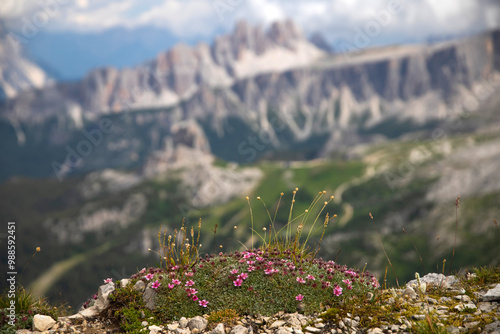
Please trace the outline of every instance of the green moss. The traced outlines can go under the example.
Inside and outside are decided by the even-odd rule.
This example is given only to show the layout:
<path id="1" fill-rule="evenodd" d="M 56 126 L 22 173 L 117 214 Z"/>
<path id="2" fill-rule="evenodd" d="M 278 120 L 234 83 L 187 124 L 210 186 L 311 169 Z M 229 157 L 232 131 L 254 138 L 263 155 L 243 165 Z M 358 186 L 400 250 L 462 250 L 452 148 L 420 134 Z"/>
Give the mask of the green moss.
<path id="1" fill-rule="evenodd" d="M 142 325 L 142 321 L 147 321 L 149 325 L 156 325 L 160 324 L 153 312 L 146 308 L 142 297 L 142 293 L 133 288 L 132 284 L 127 285 L 129 286 L 123 288 L 119 287 L 108 297 L 111 303 L 110 308 L 114 317 L 114 320 L 118 322 L 121 328 L 126 332 L 136 334 L 141 333 Z"/>
<path id="2" fill-rule="evenodd" d="M 233 309 L 225 309 L 223 310 L 211 312 L 207 320 L 209 321 L 208 326 L 208 327 L 212 329 L 216 327 L 217 324 L 222 323 L 223 323 L 226 328 L 235 326 L 237 322 L 240 318 L 239 314 Z"/>

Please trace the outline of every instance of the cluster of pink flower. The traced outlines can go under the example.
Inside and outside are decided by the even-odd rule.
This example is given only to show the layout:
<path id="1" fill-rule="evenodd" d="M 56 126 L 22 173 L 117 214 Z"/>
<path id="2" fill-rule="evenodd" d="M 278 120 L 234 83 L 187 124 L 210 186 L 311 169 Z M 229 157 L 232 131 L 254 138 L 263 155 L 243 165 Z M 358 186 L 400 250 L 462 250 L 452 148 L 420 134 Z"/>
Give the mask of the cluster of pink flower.
<path id="1" fill-rule="evenodd" d="M 246 273 L 242 273 L 237 276 L 236 280 L 233 281 L 234 286 L 238 287 L 242 285 L 243 281 L 247 279 L 248 278 L 248 274 Z M 237 270 L 236 271 L 237 273 Z"/>
<path id="2" fill-rule="evenodd" d="M 336 296 L 340 296 L 342 293 L 342 289 L 343 291 L 342 287 L 341 287 L 336 284 L 334 284 L 333 291 L 334 295 Z"/>
<path id="3" fill-rule="evenodd" d="M 347 289 L 350 290 L 352 289 L 352 282 L 350 279 L 346 279 L 341 281 L 347 285 Z"/>
<path id="4" fill-rule="evenodd" d="M 190 296 L 193 301 L 198 301 L 198 304 L 202 307 L 207 307 L 209 303 L 207 300 L 199 300 L 199 298 L 196 294 L 199 292 L 195 289 L 191 288 L 195 283 L 192 279 L 185 282 L 186 289 L 184 290 L 189 298 Z M 181 280 L 175 278 L 175 272 L 171 271 L 170 275 L 172 278 L 171 282 L 167 285 L 170 290 L 174 289 L 177 286 L 182 284 Z M 154 289 L 158 289 L 161 285 L 158 279 L 150 285 Z M 154 279 L 154 274 L 148 273 L 143 277 L 148 281 Z M 194 274 L 193 272 L 186 272 L 184 275 L 191 278 Z M 143 274 L 147 271 L 144 267 L 139 273 Z M 170 269 L 176 270 L 180 267 L 175 266 Z M 112 279 L 107 279 L 110 280 Z"/>
<path id="5" fill-rule="evenodd" d="M 374 288 L 378 288 L 380 287 L 380 283 L 378 281 L 376 277 L 372 277 L 371 280 L 371 284 Z"/>

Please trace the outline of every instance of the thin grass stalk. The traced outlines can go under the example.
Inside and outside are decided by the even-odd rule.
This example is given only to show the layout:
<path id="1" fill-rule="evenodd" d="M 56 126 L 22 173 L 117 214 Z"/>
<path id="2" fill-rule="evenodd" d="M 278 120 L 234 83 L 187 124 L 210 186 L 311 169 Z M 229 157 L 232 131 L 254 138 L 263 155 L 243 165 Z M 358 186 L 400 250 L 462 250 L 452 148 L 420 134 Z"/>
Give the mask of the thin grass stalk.
<path id="1" fill-rule="evenodd" d="M 246 196 L 246 199 L 249 207 L 251 219 L 251 228 L 252 232 L 251 239 L 251 249 L 255 248 L 254 247 L 254 239 L 253 235 L 254 231 L 254 224 L 253 213 L 249 198 L 250 197 Z"/>
<path id="2" fill-rule="evenodd" d="M 295 197 L 298 190 L 298 188 L 295 188 L 294 192 L 293 190 L 293 194 L 290 208 L 288 220 L 287 225 L 286 238 L 286 242 L 284 243 L 288 244 L 289 242 L 289 235 L 291 235 L 291 225 L 290 227 L 294 203 L 295 203 Z"/>
<path id="3" fill-rule="evenodd" d="M 417 253 L 419 258 L 422 265 L 422 268 L 423 272 L 426 272 L 424 263 L 423 262 L 421 255 L 418 250 L 416 246 L 409 235 L 408 234 L 407 232 L 404 228 L 402 229 L 405 234 L 409 239 L 414 248 Z"/>
<path id="4" fill-rule="evenodd" d="M 328 203 L 334 199 L 334 196 L 331 196 L 329 200 L 324 202 L 324 204 L 320 211 L 317 215 L 313 223 L 313 224 L 309 230 L 308 236 L 307 237 L 304 243 L 304 245 L 307 244 L 308 241 L 315 225 L 323 211 L 328 204 Z"/>
<path id="5" fill-rule="evenodd" d="M 380 233 L 379 233 L 373 218 L 373 216 L 370 211 L 369 215 L 374 225 L 376 233 L 382 246 L 382 248 L 390 266 L 393 273 L 394 274 L 397 286 L 399 289 L 399 284 L 395 271 L 386 251 L 381 238 Z"/>
<path id="6" fill-rule="evenodd" d="M 458 209 L 460 205 L 460 196 L 456 198 L 455 205 L 455 231 L 454 244 L 453 249 L 452 256 L 449 269 L 449 274 L 451 274 L 451 273 L 453 262 L 455 251 L 457 239 L 458 227 Z"/>

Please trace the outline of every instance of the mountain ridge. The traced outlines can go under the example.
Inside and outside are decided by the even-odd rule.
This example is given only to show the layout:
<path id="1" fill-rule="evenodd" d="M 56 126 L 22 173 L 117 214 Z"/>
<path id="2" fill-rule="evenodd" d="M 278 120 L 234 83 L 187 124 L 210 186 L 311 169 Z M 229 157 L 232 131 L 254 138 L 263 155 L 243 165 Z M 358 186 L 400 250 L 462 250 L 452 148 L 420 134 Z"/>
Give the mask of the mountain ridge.
<path id="1" fill-rule="evenodd" d="M 426 129 L 456 113 L 472 114 L 486 99 L 500 88 L 500 31 L 494 31 L 461 40 L 426 46 L 395 46 L 342 55 L 328 55 L 307 41 L 291 20 L 272 24 L 268 32 L 241 21 L 231 34 L 217 38 L 211 47 L 203 43 L 193 47 L 178 45 L 140 67 L 121 70 L 110 68 L 96 69 L 79 82 L 61 83 L 42 89 L 21 93 L 17 98 L 6 101 L 0 108 L 0 119 L 6 129 L 5 142 L 17 142 L 16 147 L 59 148 L 58 159 L 64 159 L 64 147 L 78 144 L 78 135 L 96 126 L 101 118 L 111 117 L 120 129 L 136 128 L 128 139 L 116 133 L 107 136 L 106 145 L 94 149 L 87 171 L 119 166 L 126 168 L 143 165 L 153 153 L 166 150 L 165 140 L 173 135 L 173 125 L 187 120 L 194 121 L 202 128 L 211 152 L 228 161 L 251 162 L 269 150 L 291 150 L 295 144 L 311 151 L 305 157 L 327 156 L 340 148 L 376 138 L 380 135 L 391 138 L 407 131 Z M 108 160 L 109 154 L 116 155 L 116 147 L 122 157 L 119 164 Z M 154 113 L 140 111 L 146 108 L 157 109 Z M 137 151 L 142 146 L 142 155 Z"/>

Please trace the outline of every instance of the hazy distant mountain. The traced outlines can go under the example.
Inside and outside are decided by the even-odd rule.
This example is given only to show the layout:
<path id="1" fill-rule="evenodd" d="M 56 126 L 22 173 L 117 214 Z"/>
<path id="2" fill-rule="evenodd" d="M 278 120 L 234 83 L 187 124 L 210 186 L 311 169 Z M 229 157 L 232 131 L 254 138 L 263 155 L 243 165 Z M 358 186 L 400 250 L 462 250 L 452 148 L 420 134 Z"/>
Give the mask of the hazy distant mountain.
<path id="1" fill-rule="evenodd" d="M 4 26 L 0 21 L 0 100 L 7 98 L 14 98 L 19 92 L 33 88 L 40 88 L 49 82 L 49 76 L 37 65 L 27 58 L 24 54 L 23 44 L 16 42 L 15 37 L 11 36 Z"/>

